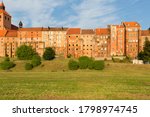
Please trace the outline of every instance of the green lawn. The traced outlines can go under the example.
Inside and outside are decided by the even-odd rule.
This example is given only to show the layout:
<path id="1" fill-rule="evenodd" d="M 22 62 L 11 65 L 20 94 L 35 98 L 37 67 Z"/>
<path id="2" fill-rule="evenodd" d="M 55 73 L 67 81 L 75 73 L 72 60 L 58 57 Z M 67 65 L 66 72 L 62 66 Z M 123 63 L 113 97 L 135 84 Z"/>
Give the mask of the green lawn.
<path id="1" fill-rule="evenodd" d="M 24 70 L 24 62 L 17 62 L 17 67 L 13 68 L 11 72 L 0 71 L 0 99 L 57 99 L 94 99 L 146 99 L 150 99 L 150 65 L 138 65 L 115 63 L 106 63 L 106 67 L 105 70 L 101 71 L 80 70 L 76 71 L 69 71 L 67 68 L 67 60 L 65 61 L 56 60 L 52 62 L 45 62 L 40 66 L 28 72 Z"/>

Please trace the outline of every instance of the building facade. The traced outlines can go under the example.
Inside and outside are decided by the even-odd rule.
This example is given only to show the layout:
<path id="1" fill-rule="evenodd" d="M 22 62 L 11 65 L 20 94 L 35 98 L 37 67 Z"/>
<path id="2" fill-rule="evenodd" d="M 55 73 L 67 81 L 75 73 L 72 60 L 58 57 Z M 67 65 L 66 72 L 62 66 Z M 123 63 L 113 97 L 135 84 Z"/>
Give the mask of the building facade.
<path id="1" fill-rule="evenodd" d="M 77 58 L 81 56 L 86 56 L 94 58 L 110 58 L 114 56 L 128 56 L 132 58 L 136 58 L 139 52 L 143 50 L 143 46 L 146 38 L 150 40 L 150 30 L 141 30 L 141 27 L 139 23 L 135 22 L 122 22 L 121 24 L 117 25 L 110 25 L 109 24 L 107 28 L 85 29 L 77 28 L 51 27 L 45 28 L 41 27 L 29 28 L 24 28 L 22 22 L 19 23 L 19 26 L 16 26 L 11 23 L 11 19 L 12 19 L 11 15 L 5 10 L 5 6 L 2 1 L 2 3 L 0 3 L 0 57 L 4 57 L 6 56 L 13 57 L 17 56 L 15 54 L 17 48 L 22 45 L 27 45 L 32 46 L 33 49 L 41 56 L 42 56 L 44 52 L 46 47 L 52 47 L 55 51 L 58 57 L 59 56 L 64 56 L 65 58 L 69 56 L 73 56 L 73 57 Z"/>

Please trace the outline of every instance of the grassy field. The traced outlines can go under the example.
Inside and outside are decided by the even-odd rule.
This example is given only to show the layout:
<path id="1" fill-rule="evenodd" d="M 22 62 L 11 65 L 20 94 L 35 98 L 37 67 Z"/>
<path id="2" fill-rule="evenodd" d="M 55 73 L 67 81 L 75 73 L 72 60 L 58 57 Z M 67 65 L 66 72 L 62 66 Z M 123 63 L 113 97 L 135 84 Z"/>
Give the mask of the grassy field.
<path id="1" fill-rule="evenodd" d="M 55 60 L 52 62 L 48 62 L 46 61 L 42 63 L 42 65 L 28 72 L 24 70 L 24 62 L 16 61 L 16 67 L 12 69 L 12 72 L 0 71 L 0 99 L 39 99 L 43 100 L 48 99 L 76 99 L 114 99 L 150 99 L 150 65 L 138 65 L 115 63 L 106 63 L 106 68 L 102 71 L 88 70 L 68 71 L 67 64 L 68 60 L 62 61 L 64 60 Z"/>

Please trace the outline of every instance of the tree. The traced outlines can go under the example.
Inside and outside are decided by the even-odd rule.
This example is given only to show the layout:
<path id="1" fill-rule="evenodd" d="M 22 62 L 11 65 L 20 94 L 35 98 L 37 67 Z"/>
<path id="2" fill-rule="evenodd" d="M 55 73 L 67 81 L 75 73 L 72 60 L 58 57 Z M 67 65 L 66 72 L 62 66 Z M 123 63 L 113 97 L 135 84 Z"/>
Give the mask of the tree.
<path id="1" fill-rule="evenodd" d="M 10 60 L 7 56 L 4 60 L 4 62 L 3 60 L 0 64 L 1 69 L 4 70 L 8 70 L 16 66 L 15 65 L 11 60 L 10 62 Z"/>
<path id="2" fill-rule="evenodd" d="M 31 60 L 34 55 L 36 55 L 36 53 L 32 48 L 31 46 L 23 45 L 19 47 L 18 46 L 16 53 L 16 54 L 18 58 L 18 59 L 23 60 Z"/>
<path id="3" fill-rule="evenodd" d="M 44 54 L 43 53 L 43 58 L 46 60 L 51 60 L 55 58 L 55 52 L 51 47 L 47 47 L 49 48 L 46 48 Z"/>
<path id="4" fill-rule="evenodd" d="M 150 40 L 149 42 L 148 38 L 146 38 L 144 46 L 143 51 L 138 54 L 138 59 L 143 60 L 145 62 L 150 62 Z"/>
<path id="5" fill-rule="evenodd" d="M 33 67 L 39 66 L 41 63 L 41 57 L 38 55 L 34 55 L 32 58 L 31 65 L 32 63 Z"/>
<path id="6" fill-rule="evenodd" d="M 69 69 L 72 70 L 78 70 L 79 66 L 78 62 L 74 60 L 70 60 L 68 64 Z"/>
<path id="7" fill-rule="evenodd" d="M 82 69 L 87 69 L 90 61 L 90 58 L 86 56 L 83 56 L 79 58 L 79 68 Z"/>
<path id="8" fill-rule="evenodd" d="M 97 70 L 103 70 L 105 66 L 104 63 L 104 61 L 98 60 L 96 61 L 94 61 L 94 69 Z"/>

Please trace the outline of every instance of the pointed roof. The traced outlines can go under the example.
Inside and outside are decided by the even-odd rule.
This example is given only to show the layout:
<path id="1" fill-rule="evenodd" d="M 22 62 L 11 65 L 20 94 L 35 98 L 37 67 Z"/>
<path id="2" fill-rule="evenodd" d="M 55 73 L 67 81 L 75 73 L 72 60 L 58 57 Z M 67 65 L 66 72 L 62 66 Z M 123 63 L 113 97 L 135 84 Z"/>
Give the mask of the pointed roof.
<path id="1" fill-rule="evenodd" d="M 5 10 L 5 6 L 3 2 L 1 2 L 0 5 L 0 9 Z"/>
<path id="2" fill-rule="evenodd" d="M 3 0 L 0 4 L 0 6 L 5 6 L 3 2 Z"/>
<path id="3" fill-rule="evenodd" d="M 2 13 L 11 17 L 11 15 L 9 15 L 9 12 L 8 14 L 6 10 L 5 12 L 5 6 L 3 2 L 1 2 L 0 5 L 0 13 Z"/>

